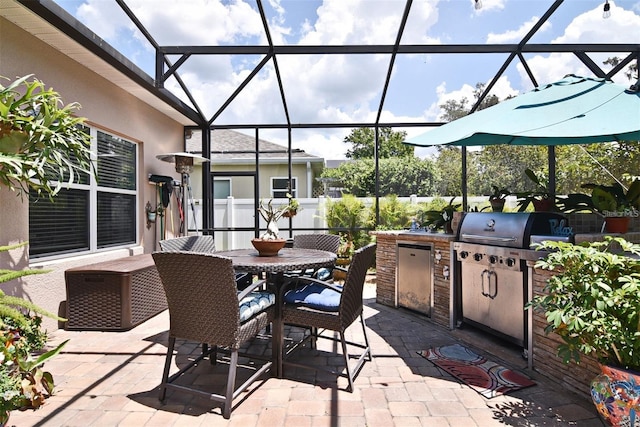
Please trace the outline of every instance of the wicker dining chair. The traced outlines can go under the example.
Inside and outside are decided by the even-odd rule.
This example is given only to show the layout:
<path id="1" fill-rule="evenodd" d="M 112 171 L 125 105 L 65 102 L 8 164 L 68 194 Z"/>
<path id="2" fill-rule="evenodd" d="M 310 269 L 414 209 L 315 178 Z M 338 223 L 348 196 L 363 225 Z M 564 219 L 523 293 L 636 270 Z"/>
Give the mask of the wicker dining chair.
<path id="1" fill-rule="evenodd" d="M 202 253 L 212 253 L 216 251 L 215 242 L 212 235 L 194 235 L 192 236 L 183 236 L 159 241 L 159 244 L 162 251 L 184 251 Z M 250 285 L 253 280 L 253 278 L 251 274 L 243 272 L 235 272 L 235 279 L 239 289 L 243 289 Z"/>
<path id="2" fill-rule="evenodd" d="M 170 320 L 169 338 L 159 397 L 161 401 L 165 401 L 167 388 L 195 394 L 223 403 L 222 414 L 228 419 L 231 413 L 234 399 L 262 374 L 271 369 L 272 363 L 269 359 L 242 384 L 236 388 L 235 385 L 240 345 L 253 338 L 264 328 L 274 320 L 275 312 L 275 295 L 265 291 L 254 291 L 263 283 L 257 282 L 241 292 L 237 290 L 234 279 L 234 272 L 231 259 L 213 254 L 201 254 L 189 252 L 154 252 L 152 255 L 165 291 L 169 310 Z M 175 381 L 205 358 L 210 358 L 211 363 L 215 362 L 216 348 L 225 348 L 229 350 L 230 358 L 227 382 L 224 394 L 218 394 L 189 386 L 175 383 Z M 203 343 L 201 354 L 169 377 L 175 347 L 176 338 Z M 259 355 L 251 355 L 251 359 L 260 359 Z"/>
<path id="3" fill-rule="evenodd" d="M 283 323 L 311 329 L 310 339 L 323 338 L 341 342 L 343 356 L 349 385 L 347 390 L 352 392 L 354 379 L 358 374 L 365 361 L 371 361 L 371 354 L 363 312 L 363 289 L 368 268 L 373 265 L 375 259 L 376 245 L 371 244 L 356 251 L 350 264 L 344 284 L 340 286 L 330 282 L 322 281 L 306 276 L 301 276 L 296 282 L 292 282 L 293 289 L 285 290 L 282 317 Z M 364 336 L 364 344 L 352 342 L 345 339 L 345 331 L 359 316 Z M 353 368 L 350 368 L 347 344 L 363 350 Z M 290 362 L 286 360 L 283 364 L 314 369 L 319 369 L 315 366 Z M 325 330 L 339 332 L 340 339 L 322 334 Z"/>
<path id="4" fill-rule="evenodd" d="M 315 233 L 317 234 L 303 234 L 294 236 L 293 241 L 293 248 L 315 249 L 322 250 L 334 253 L 337 253 L 340 245 L 340 236 L 335 234 Z"/>
<path id="5" fill-rule="evenodd" d="M 191 236 L 185 236 L 162 240 L 159 243 L 160 247 L 162 251 L 185 251 L 203 253 L 211 253 L 216 251 L 215 242 L 212 235 L 195 235 Z"/>
<path id="6" fill-rule="evenodd" d="M 293 248 L 312 249 L 321 250 L 338 254 L 337 253 L 340 245 L 340 235 L 332 234 L 314 233 L 316 234 L 307 234 L 295 235 L 293 239 Z M 329 280 L 332 276 L 332 268 L 320 268 L 322 269 L 302 272 L 292 272 L 289 274 L 298 275 L 302 274 L 306 275 L 313 276 L 321 280 Z"/>

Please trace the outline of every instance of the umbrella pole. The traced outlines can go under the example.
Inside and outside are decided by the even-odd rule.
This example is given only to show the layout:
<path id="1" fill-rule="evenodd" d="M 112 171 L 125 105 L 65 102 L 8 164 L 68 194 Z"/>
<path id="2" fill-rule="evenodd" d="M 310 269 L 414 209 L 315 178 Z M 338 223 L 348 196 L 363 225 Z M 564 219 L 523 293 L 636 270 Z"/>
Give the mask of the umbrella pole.
<path id="1" fill-rule="evenodd" d="M 551 200 L 555 201 L 556 191 L 556 157 L 555 146 L 549 144 L 548 149 L 548 178 L 549 176 L 548 184 L 549 188 L 547 189 L 551 197 Z"/>
<path id="2" fill-rule="evenodd" d="M 462 165 L 461 178 L 462 204 L 462 211 L 466 213 L 468 209 L 467 180 L 467 150 L 466 146 L 461 146 L 461 161 Z"/>

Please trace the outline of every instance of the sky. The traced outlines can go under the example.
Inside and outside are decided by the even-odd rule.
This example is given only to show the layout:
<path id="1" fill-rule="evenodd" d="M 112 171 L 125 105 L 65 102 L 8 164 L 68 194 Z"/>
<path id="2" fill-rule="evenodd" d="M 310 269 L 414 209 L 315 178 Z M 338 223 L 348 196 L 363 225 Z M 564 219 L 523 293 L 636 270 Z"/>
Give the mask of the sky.
<path id="1" fill-rule="evenodd" d="M 375 122 L 390 59 L 388 55 L 290 55 L 277 58 L 292 123 Z M 263 0 L 271 37 L 275 45 L 394 44 L 406 0 Z M 381 122 L 406 122 L 413 123 L 442 121 L 442 104 L 451 99 L 460 100 L 465 97 L 471 102 L 476 83 L 489 83 L 508 55 L 490 54 L 438 54 L 434 55 L 398 55 L 381 114 Z M 414 0 L 402 40 L 402 44 L 517 44 L 552 4 L 553 0 L 481 0 L 482 8 L 474 9 L 474 0 Z M 267 40 L 255 0 L 124 0 L 159 45 L 265 45 Z M 611 0 L 611 17 L 603 19 L 603 0 L 566 0 L 532 39 L 531 43 L 640 43 L 640 0 Z M 150 75 L 154 75 L 154 50 L 113 0 L 56 0 L 61 6 Z M 212 117 L 262 58 L 254 56 L 194 56 L 180 66 L 179 73 L 208 118 Z M 215 120 L 213 124 L 286 123 L 274 67 L 270 62 L 255 77 L 231 104 Z M 343 142 L 350 128 L 333 129 L 293 129 L 292 146 L 329 160 L 344 158 L 349 145 Z M 524 54 L 525 58 L 539 85 L 559 80 L 566 74 L 593 75 L 573 54 L 547 54 Z M 533 85 L 518 60 L 512 62 L 491 92 L 501 99 L 531 90 Z M 287 130 L 260 130 L 260 138 L 287 145 Z M 165 85 L 185 102 L 190 102 L 173 78 Z M 394 128 L 407 133 L 407 140 L 425 131 L 425 127 Z M 613 54 L 590 54 L 591 58 L 607 71 L 602 61 Z M 620 73 L 613 81 L 627 86 L 631 83 Z M 434 151 L 417 147 L 416 154 L 423 157 Z"/>

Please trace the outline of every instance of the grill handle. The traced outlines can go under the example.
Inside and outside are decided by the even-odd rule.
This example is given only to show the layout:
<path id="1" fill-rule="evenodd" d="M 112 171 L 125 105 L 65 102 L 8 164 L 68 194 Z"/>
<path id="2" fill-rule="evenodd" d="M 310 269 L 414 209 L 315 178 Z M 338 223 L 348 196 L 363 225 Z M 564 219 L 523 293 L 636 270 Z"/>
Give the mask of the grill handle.
<path id="1" fill-rule="evenodd" d="M 461 239 L 465 241 L 471 241 L 494 242 L 505 243 L 514 242 L 517 240 L 515 237 L 498 237 L 482 235 L 468 234 L 461 234 Z"/>
<path id="2" fill-rule="evenodd" d="M 485 297 L 487 297 L 494 300 L 498 293 L 497 278 L 495 271 L 486 269 L 481 273 L 481 294 Z M 485 290 L 485 275 L 486 277 L 487 290 Z M 494 289 L 492 289 L 492 281 L 494 285 Z"/>

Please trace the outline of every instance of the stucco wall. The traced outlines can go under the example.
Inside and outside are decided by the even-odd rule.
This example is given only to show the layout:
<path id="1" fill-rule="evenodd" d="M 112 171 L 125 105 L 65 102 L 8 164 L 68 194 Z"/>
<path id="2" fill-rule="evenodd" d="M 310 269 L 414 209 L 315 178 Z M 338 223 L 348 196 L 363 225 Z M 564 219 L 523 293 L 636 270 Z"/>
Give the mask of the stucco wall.
<path id="1" fill-rule="evenodd" d="M 43 262 L 31 263 L 31 267 L 53 269 L 51 273 L 27 277 L 21 283 L 12 282 L 4 285 L 2 290 L 25 297 L 56 313 L 65 297 L 64 272 L 67 268 L 143 252 L 148 253 L 155 249 L 158 236 L 156 226 L 146 229 L 145 206 L 147 201 L 155 202 L 155 186 L 148 183 L 148 174 L 173 175 L 177 181 L 181 180 L 173 165 L 156 159 L 157 154 L 179 151 L 183 151 L 183 126 L 122 90 L 107 80 L 80 65 L 0 16 L 0 75 L 13 79 L 19 76 L 31 74 L 60 93 L 65 103 L 78 102 L 83 106 L 79 112 L 90 124 L 139 144 L 140 155 L 138 181 L 139 194 L 138 205 L 138 244 L 133 247 Z M 0 188 L 0 245 L 28 240 L 28 203 L 5 188 Z M 17 262 L 23 267 L 27 262 L 26 250 L 22 249 L 0 256 L 0 265 L 5 266 Z M 172 228 L 178 230 L 178 215 L 175 211 L 172 216 L 176 222 Z M 45 326 L 56 327 L 57 323 L 48 321 Z"/>
<path id="2" fill-rule="evenodd" d="M 260 198 L 267 199 L 270 197 L 271 182 L 271 177 L 288 177 L 288 164 L 266 163 L 259 164 L 260 182 L 259 180 L 260 192 Z M 309 182 L 309 175 L 312 174 L 311 167 L 304 163 L 294 163 L 292 166 L 292 176 L 297 179 L 298 193 L 296 198 L 309 198 L 313 197 L 312 190 L 312 183 Z M 239 199 L 246 198 L 254 198 L 253 177 L 231 177 L 232 196 Z M 254 165 L 240 164 L 215 164 L 211 167 L 213 172 L 224 172 L 255 171 Z M 201 166 L 196 166 L 191 177 L 194 198 L 198 199 L 202 198 L 202 191 Z"/>

